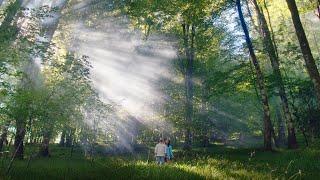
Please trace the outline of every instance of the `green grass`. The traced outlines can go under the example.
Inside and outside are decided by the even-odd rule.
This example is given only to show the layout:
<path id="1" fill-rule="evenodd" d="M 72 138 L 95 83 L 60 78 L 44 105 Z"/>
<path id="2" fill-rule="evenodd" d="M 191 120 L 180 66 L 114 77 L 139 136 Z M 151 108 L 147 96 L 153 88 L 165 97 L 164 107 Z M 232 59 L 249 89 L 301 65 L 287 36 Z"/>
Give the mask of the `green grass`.
<path id="1" fill-rule="evenodd" d="M 176 158 L 174 162 L 163 166 L 155 165 L 152 157 L 148 163 L 147 158 L 147 154 L 140 154 L 116 156 L 97 156 L 92 159 L 88 159 L 84 158 L 79 148 L 70 158 L 70 149 L 54 147 L 52 150 L 52 157 L 48 158 L 39 158 L 31 160 L 28 168 L 27 166 L 28 160 L 16 160 L 9 174 L 5 175 L 5 170 L 8 163 L 9 159 L 1 159 L 0 166 L 0 179 L 277 179 L 317 179 L 320 175 L 320 150 L 317 148 L 294 150 L 290 151 L 286 150 L 275 152 L 266 152 L 250 149 L 234 149 L 221 146 L 215 146 L 208 149 L 195 149 L 191 152 L 175 151 Z M 254 150 L 256 155 L 249 156 Z"/>

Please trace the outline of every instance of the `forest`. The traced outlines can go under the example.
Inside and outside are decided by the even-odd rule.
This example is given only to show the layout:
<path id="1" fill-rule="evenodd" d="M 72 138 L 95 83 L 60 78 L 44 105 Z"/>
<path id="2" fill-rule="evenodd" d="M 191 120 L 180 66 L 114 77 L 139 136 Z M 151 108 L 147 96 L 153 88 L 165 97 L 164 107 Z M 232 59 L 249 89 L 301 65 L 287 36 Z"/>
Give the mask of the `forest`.
<path id="1" fill-rule="evenodd" d="M 317 179 L 320 175 L 320 76 L 318 68 L 320 64 L 320 0 L 0 0 L 0 179 L 298 179 Z"/>

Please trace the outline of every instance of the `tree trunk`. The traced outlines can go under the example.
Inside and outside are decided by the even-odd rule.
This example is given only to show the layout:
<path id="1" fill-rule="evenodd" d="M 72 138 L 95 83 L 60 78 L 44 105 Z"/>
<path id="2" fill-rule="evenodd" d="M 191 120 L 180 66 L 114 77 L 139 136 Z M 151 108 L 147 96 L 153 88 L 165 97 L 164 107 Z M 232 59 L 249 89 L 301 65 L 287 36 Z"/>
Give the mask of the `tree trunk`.
<path id="1" fill-rule="evenodd" d="M 63 147 L 65 146 L 66 135 L 66 131 L 65 128 L 62 132 L 60 139 L 59 145 Z"/>
<path id="2" fill-rule="evenodd" d="M 304 137 L 305 143 L 308 148 L 309 145 L 308 138 L 304 129 L 302 128 L 301 127 L 301 131 Z"/>
<path id="3" fill-rule="evenodd" d="M 201 121 L 203 122 L 202 127 L 202 137 L 203 135 L 202 143 L 203 147 L 209 147 L 209 135 L 208 137 L 209 128 L 210 128 L 208 124 L 208 104 L 207 99 L 208 95 L 206 86 L 205 79 L 206 77 L 204 72 L 202 75 L 202 80 L 201 85 L 202 83 L 201 91 L 202 89 L 201 102 L 201 116 L 200 116 L 202 120 Z"/>
<path id="4" fill-rule="evenodd" d="M 54 16 L 52 17 L 57 17 L 50 23 L 42 27 L 42 29 L 44 33 L 44 37 L 46 37 L 49 43 L 50 42 L 51 42 L 55 32 L 57 30 L 61 16 L 61 14 L 63 10 L 67 4 L 69 0 L 64 0 L 59 6 L 55 7 L 55 8 L 59 9 L 51 14 L 50 15 Z M 59 2 L 58 0 L 57 2 Z"/>
<path id="5" fill-rule="evenodd" d="M 302 25 L 297 7 L 295 0 L 286 0 L 288 6 L 290 11 L 295 30 L 300 46 L 305 62 L 308 73 L 314 85 L 315 90 L 317 97 L 318 103 L 318 107 L 320 103 L 320 78 L 318 70 L 309 45 L 304 29 Z M 293 141 L 293 139 L 290 139 L 290 141 Z M 289 144 L 292 142 L 287 142 Z"/>
<path id="6" fill-rule="evenodd" d="M 191 29 L 191 34 L 190 31 L 190 25 L 186 24 L 182 25 L 183 30 L 184 44 L 187 61 L 186 69 L 185 74 L 185 80 L 186 100 L 186 125 L 187 127 L 185 133 L 185 140 L 184 149 L 191 149 L 192 140 L 191 139 L 191 128 L 193 112 L 193 79 L 192 81 L 193 76 L 193 72 L 194 54 L 194 47 L 195 28 L 192 24 Z"/>
<path id="7" fill-rule="evenodd" d="M 24 155 L 24 144 L 25 130 L 26 126 L 24 121 L 22 120 L 16 120 L 16 133 L 14 143 L 14 147 L 15 157 L 21 159 L 23 159 Z"/>
<path id="8" fill-rule="evenodd" d="M 283 121 L 281 112 L 279 108 L 277 106 L 276 109 L 276 115 L 278 122 L 278 140 L 277 140 L 279 144 L 280 148 L 281 147 L 285 146 L 286 142 L 285 138 L 286 138 L 285 130 L 285 126 L 284 121 Z"/>
<path id="9" fill-rule="evenodd" d="M 43 157 L 49 157 L 50 155 L 49 150 L 50 134 L 47 130 L 46 133 L 45 131 L 43 135 L 43 139 L 40 149 L 39 154 Z"/>
<path id="10" fill-rule="evenodd" d="M 318 0 L 317 3 L 317 15 L 320 20 L 320 0 Z"/>
<path id="11" fill-rule="evenodd" d="M 273 137 L 274 143 L 277 148 L 279 148 L 279 145 L 278 138 L 275 133 L 275 131 L 273 125 L 271 125 L 271 136 Z"/>
<path id="12" fill-rule="evenodd" d="M 244 32 L 245 36 L 246 43 L 248 47 L 252 63 L 253 63 L 255 70 L 257 81 L 258 86 L 260 93 L 262 103 L 263 107 L 264 117 L 264 146 L 265 150 L 272 150 L 272 141 L 271 132 L 272 128 L 271 126 L 270 111 L 267 92 L 264 82 L 264 77 L 260 67 L 259 63 L 255 54 L 248 30 L 243 15 L 241 7 L 241 3 L 240 0 L 236 0 L 236 3 L 242 28 Z"/>
<path id="13" fill-rule="evenodd" d="M 252 0 L 255 7 L 258 16 L 260 29 L 260 34 L 262 35 L 263 39 L 263 44 L 265 52 L 267 53 L 271 62 L 273 73 L 276 79 L 276 84 L 278 89 L 282 107 L 287 124 L 288 132 L 288 148 L 289 148 L 293 149 L 298 147 L 296 138 L 295 133 L 295 131 L 293 119 L 291 113 L 289 109 L 288 101 L 283 81 L 282 75 L 280 70 L 279 61 L 273 42 L 270 31 L 269 30 L 267 22 L 264 15 L 259 6 L 256 0 Z"/>
<path id="14" fill-rule="evenodd" d="M 68 128 L 66 135 L 66 139 L 65 146 L 67 147 L 71 147 L 72 146 L 72 142 L 73 132 L 71 128 Z"/>
<path id="15" fill-rule="evenodd" d="M 277 58 L 279 59 L 278 49 L 277 44 L 275 38 L 275 36 L 271 21 L 270 15 L 266 1 L 267 0 L 264 0 L 263 3 L 264 3 L 264 7 L 266 10 L 268 20 L 270 28 L 270 31 L 273 43 L 274 49 L 276 53 Z"/>
<path id="16" fill-rule="evenodd" d="M 3 20 L 0 26 L 0 36 L 4 36 L 6 37 L 5 41 L 10 42 L 10 40 L 15 39 L 18 32 L 19 31 L 15 28 L 17 27 L 15 25 L 13 30 L 12 28 L 13 26 L 11 25 L 14 20 L 15 16 L 18 12 L 20 9 L 22 4 L 22 0 L 17 0 L 13 2 L 7 7 L 6 12 L 5 18 Z M 11 39 L 8 39 L 9 38 Z"/>
<path id="17" fill-rule="evenodd" d="M 28 143 L 32 144 L 33 133 L 32 128 L 33 123 L 32 118 L 32 113 L 31 115 L 30 113 L 29 118 L 27 129 L 28 134 L 29 132 L 28 140 L 25 142 Z"/>
<path id="18" fill-rule="evenodd" d="M 2 129 L 2 133 L 0 137 L 0 152 L 1 152 L 4 146 L 4 144 L 8 144 L 7 139 L 8 127 L 9 126 L 5 125 L 4 126 Z"/>
<path id="19" fill-rule="evenodd" d="M 245 2 L 247 14 L 249 16 L 250 20 L 253 24 L 254 26 L 254 22 L 252 14 L 250 8 L 248 0 L 243 1 Z"/>
<path id="20" fill-rule="evenodd" d="M 22 0 L 17 0 L 15 1 L 10 3 L 10 5 L 6 8 L 5 13 L 6 13 L 5 16 L 4 20 L 2 22 L 0 29 L 3 30 L 5 30 L 2 28 L 6 27 L 10 26 L 10 25 L 13 21 L 15 17 L 15 16 L 20 9 L 20 8 L 22 4 Z"/>
<path id="21" fill-rule="evenodd" d="M 209 138 L 207 134 L 204 134 L 203 136 L 202 143 L 203 147 L 209 147 Z"/>

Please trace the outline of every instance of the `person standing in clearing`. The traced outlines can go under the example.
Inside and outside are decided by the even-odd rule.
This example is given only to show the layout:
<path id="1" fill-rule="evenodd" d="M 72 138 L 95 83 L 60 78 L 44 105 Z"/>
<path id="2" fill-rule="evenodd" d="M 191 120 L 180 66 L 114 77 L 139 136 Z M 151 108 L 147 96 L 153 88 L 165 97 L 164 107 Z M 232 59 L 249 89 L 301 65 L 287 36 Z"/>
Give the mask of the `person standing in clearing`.
<path id="1" fill-rule="evenodd" d="M 155 151 L 154 151 L 157 163 L 157 164 L 161 165 L 163 164 L 165 159 L 166 145 L 164 143 L 163 139 L 160 139 L 158 144 L 155 147 Z"/>
<path id="2" fill-rule="evenodd" d="M 167 140 L 166 141 L 166 151 L 165 155 L 166 153 L 166 158 L 167 162 L 170 162 L 173 158 L 172 146 L 169 139 Z"/>

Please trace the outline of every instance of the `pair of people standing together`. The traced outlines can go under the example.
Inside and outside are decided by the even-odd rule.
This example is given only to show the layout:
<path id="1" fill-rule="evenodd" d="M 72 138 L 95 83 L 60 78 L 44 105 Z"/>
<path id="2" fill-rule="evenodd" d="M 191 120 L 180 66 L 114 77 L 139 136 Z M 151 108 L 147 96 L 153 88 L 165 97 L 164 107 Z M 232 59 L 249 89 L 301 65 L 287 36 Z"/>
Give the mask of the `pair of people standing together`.
<path id="1" fill-rule="evenodd" d="M 170 140 L 166 140 L 160 139 L 158 144 L 155 147 L 155 151 L 154 151 L 156 159 L 157 164 L 163 165 L 165 162 L 169 162 L 173 157 L 172 147 L 170 143 Z"/>

